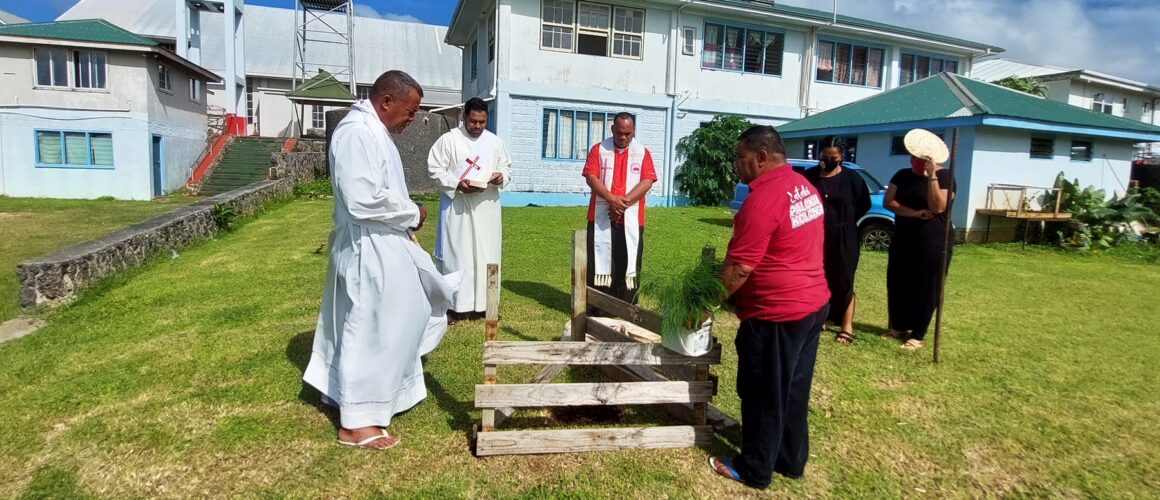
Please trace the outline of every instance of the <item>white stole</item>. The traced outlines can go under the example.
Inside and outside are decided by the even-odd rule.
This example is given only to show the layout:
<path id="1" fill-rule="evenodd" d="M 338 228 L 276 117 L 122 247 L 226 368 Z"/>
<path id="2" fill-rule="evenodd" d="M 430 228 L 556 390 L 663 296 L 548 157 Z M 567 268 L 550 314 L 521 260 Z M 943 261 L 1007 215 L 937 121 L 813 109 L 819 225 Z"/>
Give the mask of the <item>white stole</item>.
<path id="1" fill-rule="evenodd" d="M 454 170 L 454 174 L 457 179 L 486 184 L 497 166 L 486 164 L 496 159 L 496 150 L 499 145 L 498 136 L 486 130 L 473 141 L 464 129 L 464 136 L 473 144 L 467 158 L 460 159 Z"/>
<path id="2" fill-rule="evenodd" d="M 594 238 L 594 285 L 604 287 L 612 286 L 611 266 L 612 260 L 612 250 L 611 219 L 608 212 L 609 206 L 607 200 L 597 196 L 595 205 Z M 627 207 L 624 213 L 624 226 L 627 255 L 625 281 L 626 289 L 636 289 L 637 265 L 637 254 L 639 243 L 639 201 Z M 635 138 L 628 147 L 628 152 L 625 194 L 630 193 L 640 181 L 646 150 Z M 610 192 L 613 186 L 616 159 L 615 146 L 611 137 L 601 143 L 599 150 L 601 165 L 601 180 Z"/>

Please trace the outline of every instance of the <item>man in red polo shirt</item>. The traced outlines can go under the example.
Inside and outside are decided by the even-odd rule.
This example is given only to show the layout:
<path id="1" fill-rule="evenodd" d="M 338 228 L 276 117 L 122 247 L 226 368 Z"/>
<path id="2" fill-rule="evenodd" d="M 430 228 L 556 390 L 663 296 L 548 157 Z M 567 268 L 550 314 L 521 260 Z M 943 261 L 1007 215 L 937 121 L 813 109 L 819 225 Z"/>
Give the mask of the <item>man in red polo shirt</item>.
<path id="1" fill-rule="evenodd" d="M 827 316 L 829 293 L 823 267 L 824 214 L 822 201 L 808 181 L 789 167 L 782 138 L 771 126 L 753 126 L 741 135 L 736 149 L 735 167 L 742 181 L 750 185 L 750 194 L 734 218 L 734 228 L 721 276 L 741 323 L 735 342 L 738 355 L 737 391 L 741 400 L 742 442 L 740 455 L 710 458 L 710 464 L 717 473 L 756 488 L 767 488 L 773 472 L 795 479 L 802 475 L 809 454 L 807 421 L 809 396 L 821 328 Z"/>
<path id="2" fill-rule="evenodd" d="M 635 303 L 643 252 L 646 195 L 657 178 L 650 152 L 635 139 L 635 116 L 622 112 L 615 116 L 611 129 L 611 137 L 592 147 L 588 155 L 583 174 L 592 191 L 588 213 L 587 239 L 588 269 L 587 283 L 604 292 L 631 303 Z"/>

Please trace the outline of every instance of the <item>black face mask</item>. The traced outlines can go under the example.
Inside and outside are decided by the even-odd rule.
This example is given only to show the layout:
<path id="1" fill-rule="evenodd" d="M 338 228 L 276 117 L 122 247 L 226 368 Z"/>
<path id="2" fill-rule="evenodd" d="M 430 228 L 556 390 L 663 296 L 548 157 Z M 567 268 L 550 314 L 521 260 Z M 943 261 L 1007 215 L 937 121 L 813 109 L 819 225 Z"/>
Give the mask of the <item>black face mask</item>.
<path id="1" fill-rule="evenodd" d="M 823 169 L 827 171 L 832 171 L 840 165 L 841 161 L 836 159 L 830 158 L 822 159 Z"/>

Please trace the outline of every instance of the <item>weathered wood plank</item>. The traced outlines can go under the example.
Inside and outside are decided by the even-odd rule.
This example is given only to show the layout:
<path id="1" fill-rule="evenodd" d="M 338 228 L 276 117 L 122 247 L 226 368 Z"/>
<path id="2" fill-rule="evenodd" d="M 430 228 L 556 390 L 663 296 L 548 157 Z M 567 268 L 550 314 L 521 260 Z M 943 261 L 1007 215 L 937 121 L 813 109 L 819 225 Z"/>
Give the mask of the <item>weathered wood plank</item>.
<path id="1" fill-rule="evenodd" d="M 587 247 L 586 230 L 575 230 L 573 234 L 573 253 L 571 311 L 571 332 L 573 341 L 581 341 L 585 339 L 587 323 L 586 321 L 588 304 L 587 299 Z"/>
<path id="2" fill-rule="evenodd" d="M 499 268 L 498 264 L 492 263 L 487 265 L 487 288 L 485 320 L 486 320 L 485 333 L 485 340 L 490 341 L 496 340 L 498 331 L 498 325 L 499 315 L 498 311 L 500 298 L 499 275 Z"/>
<path id="3" fill-rule="evenodd" d="M 706 425 L 706 420 L 707 406 L 706 402 L 694 402 L 692 407 L 693 411 L 691 422 L 692 425 Z M 708 382 L 709 370 L 709 365 L 696 365 L 696 373 L 695 380 L 698 383 L 704 382 L 709 383 L 715 392 L 715 384 Z"/>
<path id="4" fill-rule="evenodd" d="M 683 365 L 720 364 L 721 348 L 718 343 L 708 354 L 697 357 L 688 357 L 669 350 L 657 344 L 643 344 L 632 342 L 602 342 L 524 341 L 510 342 L 501 341 L 484 343 L 483 363 L 496 365 L 529 364 L 605 365 L 614 364 L 655 365 Z"/>
<path id="5" fill-rule="evenodd" d="M 666 426 L 660 427 L 518 431 L 507 431 L 480 433 L 477 438 L 476 456 L 563 453 L 636 449 L 676 448 L 711 445 L 713 439 L 713 428 L 709 426 Z"/>
<path id="6" fill-rule="evenodd" d="M 628 321 L 615 318 L 601 317 L 589 317 L 587 321 L 589 326 L 589 336 L 592 332 L 593 325 L 597 323 L 597 328 L 614 331 L 619 334 L 618 340 L 604 340 L 609 342 L 618 341 L 648 343 L 653 343 L 657 344 L 661 343 L 661 339 L 660 335 L 645 329 Z"/>
<path id="7" fill-rule="evenodd" d="M 661 382 L 525 384 L 477 385 L 475 391 L 475 404 L 477 408 L 578 406 L 683 403 L 702 403 L 712 399 L 712 384 L 708 382 L 667 381 Z"/>
<path id="8" fill-rule="evenodd" d="M 540 370 L 528 383 L 531 384 L 544 384 L 549 383 L 563 371 L 568 365 L 549 365 Z M 497 427 L 503 423 L 503 421 L 510 417 L 515 413 L 516 409 L 509 407 L 495 409 L 494 423 Z"/>
<path id="9" fill-rule="evenodd" d="M 628 382 L 637 381 L 666 381 L 667 379 L 646 366 L 621 365 L 619 366 L 599 366 L 599 370 L 612 380 Z M 706 409 L 706 422 L 717 429 L 739 425 L 739 422 L 711 404 L 707 404 Z M 679 420 L 686 421 L 693 417 L 693 408 L 691 404 L 666 404 L 658 406 Z"/>
<path id="10" fill-rule="evenodd" d="M 606 312 L 622 318 L 653 332 L 661 332 L 661 320 L 658 314 L 638 306 L 627 303 L 591 287 L 587 287 L 587 300 L 588 304 Z"/>

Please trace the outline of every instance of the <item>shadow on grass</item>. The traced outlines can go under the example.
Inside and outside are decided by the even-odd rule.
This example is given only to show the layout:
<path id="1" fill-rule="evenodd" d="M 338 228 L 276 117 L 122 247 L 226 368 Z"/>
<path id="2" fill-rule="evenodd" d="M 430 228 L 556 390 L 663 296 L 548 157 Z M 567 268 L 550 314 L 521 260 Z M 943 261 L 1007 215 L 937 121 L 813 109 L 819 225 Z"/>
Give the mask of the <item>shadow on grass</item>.
<path id="1" fill-rule="evenodd" d="M 569 313 L 571 300 L 569 293 L 562 291 L 543 283 L 537 282 L 504 280 L 503 287 L 516 294 L 536 301 L 545 307 L 564 313 Z"/>
<path id="2" fill-rule="evenodd" d="M 861 333 L 866 333 L 880 336 L 884 334 L 888 331 L 887 329 L 877 325 L 873 325 L 862 323 L 855 322 L 854 324 L 856 332 Z"/>
<path id="3" fill-rule="evenodd" d="M 520 330 L 507 326 L 501 326 L 500 331 L 506 335 L 508 335 L 526 341 L 542 341 L 546 339 L 536 337 L 524 333 Z M 556 338 L 550 338 L 547 340 L 556 340 Z"/>
<path id="4" fill-rule="evenodd" d="M 733 227 L 733 218 L 729 217 L 716 217 L 714 218 L 699 218 L 698 221 L 703 223 L 708 224 L 729 228 Z"/>
<path id="5" fill-rule="evenodd" d="M 426 371 L 424 375 L 427 388 L 430 394 L 434 396 L 436 403 L 447 416 L 447 423 L 450 428 L 462 431 L 466 436 L 469 442 L 472 440 L 472 428 L 473 422 L 469 413 L 474 409 L 474 400 L 462 401 L 457 399 L 434 377 Z"/>
<path id="6" fill-rule="evenodd" d="M 296 334 L 289 342 L 286 349 L 286 357 L 299 371 L 304 373 L 312 351 L 314 330 L 308 330 Z M 324 414 L 336 429 L 340 428 L 340 420 L 337 408 L 322 403 L 322 394 L 313 387 L 303 382 L 298 396 L 299 400 L 314 407 Z"/>

